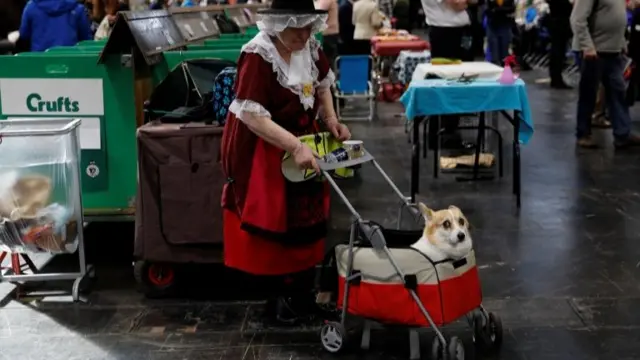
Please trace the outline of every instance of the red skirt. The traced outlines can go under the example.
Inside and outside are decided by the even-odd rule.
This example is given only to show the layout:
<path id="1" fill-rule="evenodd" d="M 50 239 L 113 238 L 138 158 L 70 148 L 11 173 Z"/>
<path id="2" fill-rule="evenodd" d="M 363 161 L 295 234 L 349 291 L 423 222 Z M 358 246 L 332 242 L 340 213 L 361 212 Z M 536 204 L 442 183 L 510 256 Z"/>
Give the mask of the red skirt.
<path id="1" fill-rule="evenodd" d="M 303 271 L 313 267 L 322 262 L 324 257 L 325 245 L 324 239 L 307 245 L 297 246 L 287 246 L 272 240 L 266 240 L 258 236 L 249 233 L 241 229 L 241 222 L 239 216 L 232 211 L 223 209 L 224 243 L 224 261 L 226 266 L 248 273 L 256 275 L 284 275 Z"/>

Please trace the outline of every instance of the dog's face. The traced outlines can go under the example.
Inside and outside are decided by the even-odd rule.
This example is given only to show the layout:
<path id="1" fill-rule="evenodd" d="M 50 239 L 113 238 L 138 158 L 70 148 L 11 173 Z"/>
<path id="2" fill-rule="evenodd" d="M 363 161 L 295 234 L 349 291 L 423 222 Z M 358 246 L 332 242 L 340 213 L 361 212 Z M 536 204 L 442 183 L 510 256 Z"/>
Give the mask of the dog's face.
<path id="1" fill-rule="evenodd" d="M 433 211 L 420 202 L 419 207 L 426 224 L 424 231 L 424 237 L 434 246 L 444 253 L 453 260 L 456 260 L 464 257 L 472 250 L 472 240 L 469 231 L 469 225 L 467 220 L 459 208 L 451 206 L 447 209 L 437 211 Z"/>

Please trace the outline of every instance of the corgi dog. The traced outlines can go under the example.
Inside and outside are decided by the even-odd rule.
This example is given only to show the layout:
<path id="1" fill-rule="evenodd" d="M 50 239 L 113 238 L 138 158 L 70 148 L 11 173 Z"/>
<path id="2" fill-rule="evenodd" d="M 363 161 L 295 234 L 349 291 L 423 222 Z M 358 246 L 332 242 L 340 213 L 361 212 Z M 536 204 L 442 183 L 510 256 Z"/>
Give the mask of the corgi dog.
<path id="1" fill-rule="evenodd" d="M 411 247 L 419 251 L 428 257 L 431 261 L 436 262 L 447 260 L 458 260 L 464 258 L 472 249 L 472 239 L 469 233 L 469 226 L 467 220 L 459 208 L 451 206 L 447 209 L 436 211 L 430 209 L 422 203 L 418 203 L 419 209 L 425 221 L 425 226 L 422 237 L 415 243 Z"/>

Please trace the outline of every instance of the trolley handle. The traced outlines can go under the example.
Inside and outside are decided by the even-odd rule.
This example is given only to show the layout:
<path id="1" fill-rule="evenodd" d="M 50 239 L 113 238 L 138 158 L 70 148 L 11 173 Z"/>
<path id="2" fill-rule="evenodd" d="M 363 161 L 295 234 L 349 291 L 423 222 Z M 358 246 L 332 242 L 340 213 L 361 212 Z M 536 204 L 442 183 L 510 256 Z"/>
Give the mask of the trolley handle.
<path id="1" fill-rule="evenodd" d="M 334 190 L 340 197 L 343 202 L 358 221 L 362 221 L 362 218 L 351 204 L 345 195 L 329 173 L 329 172 L 337 169 L 351 167 L 371 162 L 402 202 L 404 206 L 409 208 L 413 215 L 419 214 L 419 211 L 416 205 L 411 203 L 410 197 L 405 196 L 399 189 L 387 174 L 377 162 L 373 156 L 367 150 L 363 150 L 365 154 L 361 157 L 356 159 L 343 161 L 335 163 L 328 163 L 321 158 L 316 160 L 323 176 L 327 179 Z"/>
<path id="2" fill-rule="evenodd" d="M 322 159 L 316 159 L 322 174 L 327 180 L 345 205 L 349 210 L 353 216 L 355 221 L 358 225 L 364 238 L 371 243 L 374 248 L 378 249 L 382 249 L 386 247 L 386 241 L 379 225 L 371 223 L 365 221 L 353 206 L 344 193 L 335 181 L 329 172 L 341 168 L 350 167 L 366 163 L 371 162 L 380 173 L 404 204 L 403 206 L 409 208 L 411 212 L 414 216 L 420 213 L 416 205 L 410 203 L 410 198 L 406 197 L 402 193 L 380 166 L 366 149 L 364 155 L 357 159 L 349 160 L 336 163 L 328 163 Z"/>

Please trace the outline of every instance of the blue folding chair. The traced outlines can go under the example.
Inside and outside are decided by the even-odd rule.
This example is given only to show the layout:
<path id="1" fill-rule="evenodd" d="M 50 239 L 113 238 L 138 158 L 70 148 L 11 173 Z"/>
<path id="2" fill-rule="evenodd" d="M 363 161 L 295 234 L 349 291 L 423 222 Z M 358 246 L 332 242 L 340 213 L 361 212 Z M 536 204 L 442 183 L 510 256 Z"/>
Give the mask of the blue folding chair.
<path id="1" fill-rule="evenodd" d="M 340 120 L 363 120 L 372 121 L 375 115 L 375 96 L 374 89 L 370 80 L 371 66 L 373 60 L 371 56 L 363 55 L 352 55 L 348 56 L 341 56 L 336 59 L 336 69 L 338 69 L 338 79 L 336 82 L 335 96 L 339 99 L 356 99 L 367 100 L 369 103 L 369 115 L 366 117 L 345 117 L 341 115 L 340 108 L 338 105 L 337 115 Z"/>

